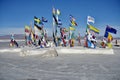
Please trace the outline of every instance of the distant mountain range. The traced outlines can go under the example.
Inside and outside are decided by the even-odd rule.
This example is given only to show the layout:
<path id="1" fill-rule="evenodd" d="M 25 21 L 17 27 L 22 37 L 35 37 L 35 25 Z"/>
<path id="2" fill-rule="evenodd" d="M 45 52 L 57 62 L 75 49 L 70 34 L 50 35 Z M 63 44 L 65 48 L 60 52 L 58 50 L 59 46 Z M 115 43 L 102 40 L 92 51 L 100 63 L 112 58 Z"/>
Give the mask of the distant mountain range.
<path id="1" fill-rule="evenodd" d="M 14 34 L 14 38 L 17 39 L 24 39 L 25 35 L 24 37 L 24 34 Z M 0 39 L 10 39 L 11 37 L 11 35 L 0 35 Z"/>

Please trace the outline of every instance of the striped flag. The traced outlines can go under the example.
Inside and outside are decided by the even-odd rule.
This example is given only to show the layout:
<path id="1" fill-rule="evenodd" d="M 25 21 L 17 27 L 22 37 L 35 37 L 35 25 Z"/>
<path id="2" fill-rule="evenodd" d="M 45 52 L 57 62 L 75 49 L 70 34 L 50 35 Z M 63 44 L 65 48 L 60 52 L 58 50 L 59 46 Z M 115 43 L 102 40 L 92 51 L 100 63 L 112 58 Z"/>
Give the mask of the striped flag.
<path id="1" fill-rule="evenodd" d="M 70 16 L 70 21 L 72 26 L 77 26 L 77 22 L 76 24 L 75 19 L 71 14 Z"/>
<path id="2" fill-rule="evenodd" d="M 39 25 L 34 24 L 35 35 L 38 36 L 41 34 L 42 27 L 38 26 Z"/>
<path id="3" fill-rule="evenodd" d="M 87 18 L 87 24 L 89 24 L 89 22 L 95 23 L 95 19 L 93 17 L 89 16 Z"/>

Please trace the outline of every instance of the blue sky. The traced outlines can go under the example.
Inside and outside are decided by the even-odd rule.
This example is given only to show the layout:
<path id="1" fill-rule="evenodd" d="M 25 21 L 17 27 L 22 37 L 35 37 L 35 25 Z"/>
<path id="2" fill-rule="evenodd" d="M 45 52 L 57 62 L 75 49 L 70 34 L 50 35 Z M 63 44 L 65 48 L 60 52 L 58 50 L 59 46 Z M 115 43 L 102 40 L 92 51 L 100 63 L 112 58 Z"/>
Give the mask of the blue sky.
<path id="1" fill-rule="evenodd" d="M 104 32 L 107 24 L 116 29 L 117 29 L 117 35 L 111 34 L 114 36 L 120 37 L 120 0 L 0 0 L 0 34 L 3 34 L 20 33 L 24 34 L 24 26 L 26 25 L 30 25 L 31 21 L 33 24 L 34 20 L 34 16 L 36 16 L 40 18 L 43 16 L 48 19 L 48 23 L 45 24 L 45 28 L 47 29 L 49 34 L 51 34 L 52 24 L 52 7 L 58 8 L 61 12 L 61 14 L 59 17 L 62 21 L 63 27 L 68 27 L 70 22 L 69 20 L 69 16 L 70 14 L 74 16 L 76 19 L 77 24 L 78 22 L 78 27 L 76 27 L 76 34 L 79 30 L 82 36 L 83 35 L 85 34 L 87 18 L 88 15 L 94 17 L 95 19 L 95 23 L 91 25 L 93 25 L 100 30 L 100 34 L 98 34 L 104 36 Z"/>

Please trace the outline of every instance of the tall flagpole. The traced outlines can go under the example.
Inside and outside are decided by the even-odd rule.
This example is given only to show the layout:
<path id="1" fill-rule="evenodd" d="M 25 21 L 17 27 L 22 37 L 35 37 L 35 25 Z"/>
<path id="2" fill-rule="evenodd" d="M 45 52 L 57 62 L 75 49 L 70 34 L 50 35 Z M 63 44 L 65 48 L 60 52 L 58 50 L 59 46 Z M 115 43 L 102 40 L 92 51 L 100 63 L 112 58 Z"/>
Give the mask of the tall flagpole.
<path id="1" fill-rule="evenodd" d="M 52 39 L 55 45 L 56 46 L 55 33 L 55 28 L 54 30 L 55 26 L 55 21 L 53 17 L 53 23 L 52 27 L 53 25 L 52 29 L 53 33 L 52 32 L 53 38 Z M 56 8 L 52 7 L 52 18 L 53 16 L 54 14 L 55 16 L 55 9 Z"/>

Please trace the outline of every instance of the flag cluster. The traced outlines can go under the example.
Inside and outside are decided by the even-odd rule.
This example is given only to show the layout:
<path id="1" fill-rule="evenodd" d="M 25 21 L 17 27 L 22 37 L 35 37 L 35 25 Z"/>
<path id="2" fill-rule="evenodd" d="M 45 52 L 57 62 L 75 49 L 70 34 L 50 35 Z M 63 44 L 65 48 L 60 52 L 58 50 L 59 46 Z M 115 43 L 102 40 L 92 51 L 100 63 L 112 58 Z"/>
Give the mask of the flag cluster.
<path id="1" fill-rule="evenodd" d="M 62 28 L 62 23 L 60 19 L 57 17 L 61 14 L 59 9 L 55 9 L 54 6 L 52 10 L 53 22 L 53 40 L 56 46 L 58 45 L 57 42 L 57 38 L 56 40 L 58 31 L 57 27 L 58 28 L 62 29 L 60 28 Z"/>
<path id="2" fill-rule="evenodd" d="M 100 30 L 93 26 L 88 23 L 90 22 L 95 23 L 95 19 L 93 17 L 89 16 L 87 16 L 87 29 L 86 30 L 87 34 L 89 34 L 89 30 L 99 34 Z"/>
<path id="3" fill-rule="evenodd" d="M 117 30 L 107 25 L 105 32 L 104 37 L 108 39 L 108 42 L 111 42 L 113 39 L 112 35 L 109 33 L 117 34 Z"/>
<path id="4" fill-rule="evenodd" d="M 40 32 L 43 32 L 43 25 L 45 24 L 42 24 L 49 21 L 47 19 L 43 17 L 40 19 L 38 17 L 34 16 L 34 30 L 32 30 L 32 25 L 30 26 L 25 26 L 25 34 L 26 44 L 28 45 L 33 43 L 36 44 L 36 39 L 40 38 L 39 37 L 39 34 L 43 34 Z"/>
<path id="5" fill-rule="evenodd" d="M 43 16 L 42 19 L 37 18 L 39 17 L 34 16 L 34 24 L 38 24 L 45 25 L 42 23 L 47 22 L 49 21 L 45 18 Z"/>
<path id="6" fill-rule="evenodd" d="M 41 31 L 43 28 L 44 23 L 48 22 L 48 20 L 44 17 L 41 18 L 41 19 L 35 16 L 34 17 L 34 26 L 35 34 L 38 35 L 39 35 Z"/>
<path id="7" fill-rule="evenodd" d="M 78 26 L 76 22 L 74 21 L 76 20 L 71 14 L 70 17 L 70 25 L 69 30 L 74 31 L 75 31 L 75 26 Z"/>
<path id="8" fill-rule="evenodd" d="M 61 14 L 59 9 L 56 9 L 54 7 L 52 13 L 53 17 L 53 21 L 54 19 L 53 24 L 60 28 L 62 24 L 61 20 L 59 19 L 58 18 L 59 15 Z"/>

